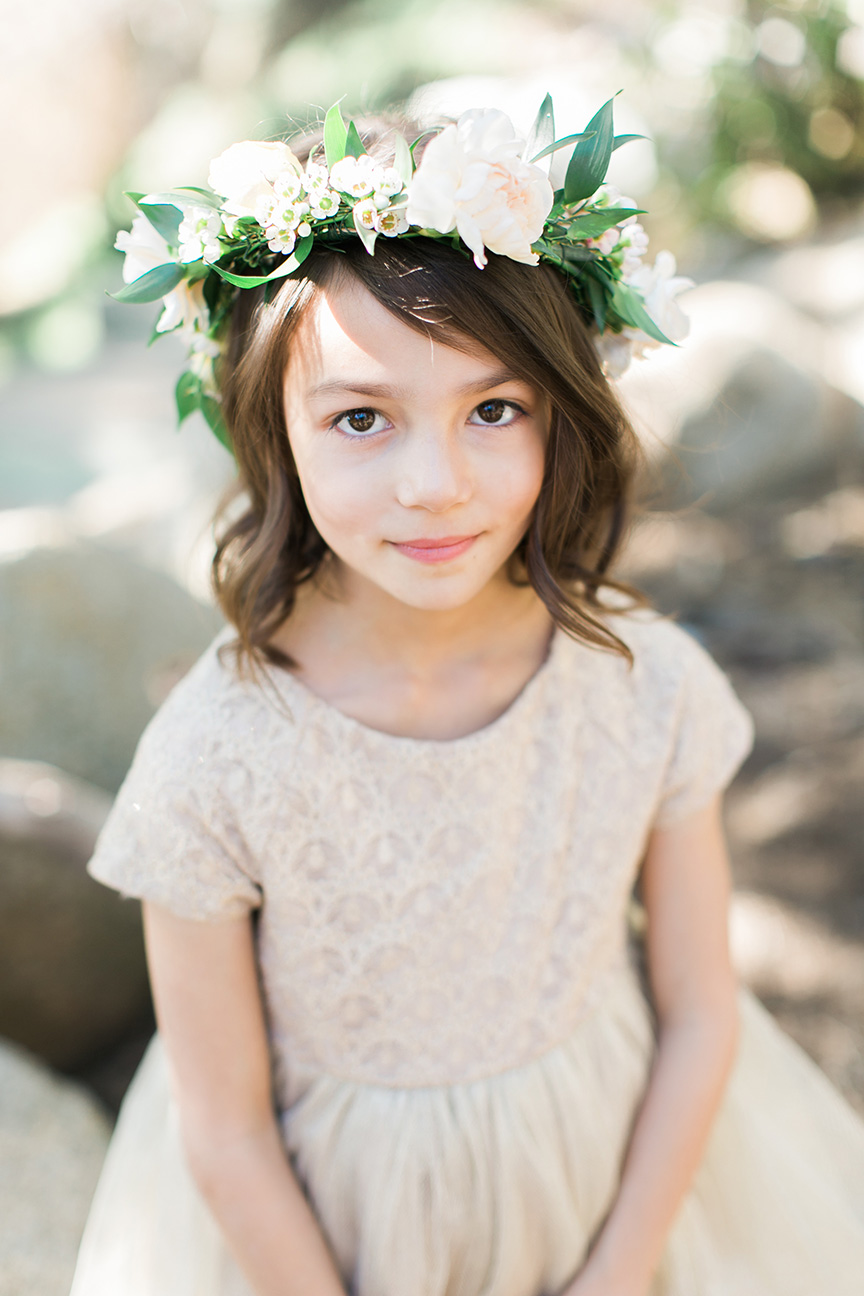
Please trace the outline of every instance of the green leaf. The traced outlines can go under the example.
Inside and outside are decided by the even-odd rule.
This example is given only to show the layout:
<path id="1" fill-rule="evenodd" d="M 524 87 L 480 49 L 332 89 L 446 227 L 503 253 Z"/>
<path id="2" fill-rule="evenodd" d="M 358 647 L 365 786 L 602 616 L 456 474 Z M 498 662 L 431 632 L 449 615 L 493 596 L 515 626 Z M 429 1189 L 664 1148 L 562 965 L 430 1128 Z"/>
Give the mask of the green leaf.
<path id="1" fill-rule="evenodd" d="M 221 208 L 223 200 L 208 190 L 191 187 L 182 187 L 175 190 L 145 194 L 138 201 L 138 205 L 145 204 L 169 204 L 182 208 L 193 206 L 207 206 L 217 210 Z"/>
<path id="2" fill-rule="evenodd" d="M 409 184 L 413 175 L 414 167 L 412 154 L 407 142 L 401 133 L 396 132 L 394 136 L 394 167 L 402 180 L 405 187 Z"/>
<path id="3" fill-rule="evenodd" d="M 202 392 L 201 380 L 193 373 L 186 371 L 180 376 L 175 389 L 175 399 L 178 417 L 178 422 L 182 423 L 190 414 L 201 408 Z"/>
<path id="4" fill-rule="evenodd" d="M 311 251 L 314 241 L 314 237 L 311 233 L 299 239 L 293 254 L 267 275 L 261 276 L 249 276 L 239 275 L 222 268 L 218 264 L 214 264 L 213 268 L 222 279 L 240 288 L 251 289 L 289 275 L 301 265 Z"/>
<path id="5" fill-rule="evenodd" d="M 348 125 L 345 143 L 345 156 L 350 156 L 356 158 L 363 156 L 367 152 L 353 119 Z"/>
<path id="6" fill-rule="evenodd" d="M 130 303 L 146 303 L 155 301 L 167 294 L 184 278 L 184 268 L 173 262 L 155 267 L 134 281 L 125 285 L 116 293 L 108 295 L 119 302 Z"/>
<path id="7" fill-rule="evenodd" d="M 233 455 L 233 450 L 227 427 L 225 423 L 220 402 L 211 396 L 202 395 L 200 405 L 201 411 L 210 429 L 227 451 Z"/>
<path id="8" fill-rule="evenodd" d="M 144 193 L 135 191 L 124 191 L 124 195 L 137 205 L 139 202 L 145 195 Z"/>
<path id="9" fill-rule="evenodd" d="M 557 151 L 571 143 L 577 143 L 590 140 L 594 133 L 586 130 L 586 132 L 578 133 L 569 135 L 551 143 L 530 159 L 532 163 L 535 163 L 544 157 Z"/>
<path id="10" fill-rule="evenodd" d="M 613 99 L 609 99 L 586 126 L 586 132 L 593 132 L 593 137 L 577 143 L 570 160 L 566 174 L 564 187 L 566 204 L 573 203 L 589 197 L 597 190 L 604 180 L 611 156 L 613 143 Z"/>
<path id="11" fill-rule="evenodd" d="M 595 322 L 598 332 L 602 333 L 605 329 L 607 305 L 606 294 L 598 281 L 591 276 L 585 276 L 585 282 Z"/>
<path id="12" fill-rule="evenodd" d="M 612 292 L 610 304 L 611 308 L 624 324 L 639 329 L 658 342 L 674 345 L 662 332 L 648 313 L 641 297 L 621 281 L 616 279 Z"/>
<path id="13" fill-rule="evenodd" d="M 177 247 L 179 242 L 178 234 L 180 224 L 183 218 L 183 213 L 177 206 L 169 204 L 152 202 L 146 198 L 138 203 L 139 208 L 153 227 L 170 246 Z"/>
<path id="14" fill-rule="evenodd" d="M 332 167 L 345 156 L 347 136 L 347 129 L 341 114 L 338 102 L 330 108 L 325 116 L 324 133 L 325 156 L 328 169 Z"/>
<path id="15" fill-rule="evenodd" d="M 636 140 L 645 139 L 649 137 L 637 134 L 624 134 L 613 137 L 612 150 L 613 152 L 623 145 Z"/>
<path id="16" fill-rule="evenodd" d="M 554 111 L 551 97 L 548 92 L 543 101 L 530 131 L 523 157 L 536 161 L 535 154 L 547 148 L 555 140 L 554 123 Z"/>
<path id="17" fill-rule="evenodd" d="M 568 223 L 568 238 L 575 239 L 599 238 L 605 231 L 631 216 L 645 213 L 643 209 L 619 207 L 610 207 L 597 209 L 577 216 Z"/>

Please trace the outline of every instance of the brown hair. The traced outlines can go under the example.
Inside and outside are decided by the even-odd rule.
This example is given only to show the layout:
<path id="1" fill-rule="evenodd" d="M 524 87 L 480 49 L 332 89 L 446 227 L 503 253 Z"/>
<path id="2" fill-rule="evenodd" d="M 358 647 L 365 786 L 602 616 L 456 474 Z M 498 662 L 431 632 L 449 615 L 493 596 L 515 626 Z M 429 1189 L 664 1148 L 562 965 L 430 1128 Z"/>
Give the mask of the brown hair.
<path id="1" fill-rule="evenodd" d="M 493 255 L 481 271 L 461 249 L 428 237 L 378 239 L 373 257 L 355 237 L 337 247 L 317 244 L 300 269 L 268 296 L 267 288 L 240 291 L 232 313 L 230 341 L 222 372 L 223 410 L 239 468 L 233 497 L 244 501 L 238 516 L 228 500 L 216 517 L 222 527 L 213 564 L 213 581 L 220 608 L 237 629 L 238 663 L 295 664 L 268 641 L 293 610 L 298 584 L 315 576 L 328 552 L 308 513 L 287 436 L 283 405 L 283 380 L 292 339 L 310 303 L 340 276 L 351 275 L 400 321 L 436 341 L 464 350 L 482 348 L 501 360 L 512 373 L 542 393 L 550 412 L 544 477 L 530 527 L 511 558 L 511 579 L 530 583 L 564 633 L 631 658 L 629 648 L 603 623 L 599 591 L 605 586 L 626 595 L 631 606 L 646 604 L 643 596 L 608 573 L 622 539 L 638 455 L 637 438 L 602 370 L 585 321 L 560 272 L 545 264 L 532 267 Z"/>

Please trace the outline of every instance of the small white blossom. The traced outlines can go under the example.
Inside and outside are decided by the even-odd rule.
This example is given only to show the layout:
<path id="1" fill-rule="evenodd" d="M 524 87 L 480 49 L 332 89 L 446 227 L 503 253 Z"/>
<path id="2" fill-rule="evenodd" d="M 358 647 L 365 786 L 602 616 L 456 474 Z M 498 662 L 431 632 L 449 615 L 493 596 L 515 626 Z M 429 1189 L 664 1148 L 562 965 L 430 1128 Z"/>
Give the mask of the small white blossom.
<path id="1" fill-rule="evenodd" d="M 413 225 L 448 233 L 455 228 L 463 242 L 473 251 L 475 264 L 482 269 L 487 263 L 485 249 L 534 266 L 540 260 L 530 245 L 540 237 L 555 196 L 544 170 L 521 159 L 525 142 L 517 137 L 510 118 L 496 110 L 471 110 L 430 140 L 408 188 L 407 220 Z"/>
<path id="2" fill-rule="evenodd" d="M 307 162 L 304 179 L 304 183 L 307 193 L 311 194 L 315 191 L 327 188 L 329 184 L 329 173 L 326 167 L 314 162 Z"/>
<path id="3" fill-rule="evenodd" d="M 355 225 L 370 230 L 377 229 L 378 210 L 372 198 L 366 198 L 353 205 L 353 214 Z"/>
<path id="4" fill-rule="evenodd" d="M 620 378 L 629 368 L 634 352 L 633 336 L 639 331 L 625 328 L 621 333 L 613 333 L 607 330 L 594 338 L 594 343 L 607 377 L 614 379 Z"/>
<path id="5" fill-rule="evenodd" d="M 330 173 L 330 183 L 333 188 L 356 198 L 362 198 L 372 193 L 375 187 L 375 172 L 363 160 L 352 157 L 346 157 L 334 165 Z"/>
<path id="6" fill-rule="evenodd" d="M 617 245 L 621 237 L 620 230 L 614 226 L 604 231 L 603 234 L 596 238 L 586 240 L 586 245 L 595 249 L 604 255 L 609 255 Z"/>
<path id="7" fill-rule="evenodd" d="M 303 195 L 305 190 L 301 177 L 296 172 L 287 171 L 279 174 L 273 182 L 273 191 L 277 199 L 293 203 Z"/>
<path id="8" fill-rule="evenodd" d="M 130 283 L 159 266 L 175 262 L 175 257 L 164 238 L 160 235 L 145 216 L 142 214 L 135 217 L 130 231 L 119 231 L 114 245 L 116 249 L 125 253 L 122 276 L 125 283 Z"/>
<path id="9" fill-rule="evenodd" d="M 308 195 L 311 212 L 317 219 L 326 218 L 334 215 L 338 212 L 341 201 L 341 197 L 334 189 L 322 188 L 309 191 Z"/>
<path id="10" fill-rule="evenodd" d="M 388 237 L 393 237 L 405 233 L 409 228 L 409 223 L 405 215 L 405 207 L 395 208 L 376 213 L 376 230 Z"/>
<path id="11" fill-rule="evenodd" d="M 623 249 L 623 255 L 621 264 L 624 281 L 630 282 L 643 265 L 643 258 L 648 249 L 649 241 L 648 236 L 641 224 L 633 220 L 627 222 L 621 233 L 619 247 Z"/>
<path id="12" fill-rule="evenodd" d="M 307 237 L 311 232 L 311 227 L 308 222 L 304 221 L 297 226 L 297 235 L 300 237 Z"/>
<path id="13" fill-rule="evenodd" d="M 639 292 L 643 298 L 646 310 L 659 328 L 671 342 L 677 343 L 683 341 L 689 333 L 689 320 L 675 299 L 683 291 L 694 286 L 692 279 L 676 275 L 676 263 L 674 255 L 665 250 L 658 253 L 653 267 L 643 264 L 629 282 L 629 286 Z"/>
<path id="14" fill-rule="evenodd" d="M 380 177 L 375 185 L 376 194 L 380 193 L 390 197 L 394 196 L 400 193 L 404 187 L 402 178 L 396 169 L 392 167 L 381 168 Z"/>
<path id="15" fill-rule="evenodd" d="M 209 207 L 194 206 L 185 209 L 178 233 L 180 257 L 180 262 L 186 264 L 203 259 L 208 264 L 220 259 L 222 249 L 219 238 L 223 231 L 220 213 Z"/>

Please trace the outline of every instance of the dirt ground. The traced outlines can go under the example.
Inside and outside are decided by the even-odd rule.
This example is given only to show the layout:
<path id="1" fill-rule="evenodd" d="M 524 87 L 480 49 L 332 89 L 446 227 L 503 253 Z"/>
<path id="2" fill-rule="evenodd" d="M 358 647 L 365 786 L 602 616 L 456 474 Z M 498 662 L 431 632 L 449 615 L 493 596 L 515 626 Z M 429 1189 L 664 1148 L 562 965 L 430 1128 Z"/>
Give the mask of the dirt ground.
<path id="1" fill-rule="evenodd" d="M 860 1112 L 864 1113 L 864 601 L 864 490 L 850 482 L 849 464 L 832 466 L 778 495 L 745 501 L 721 511 L 693 507 L 673 513 L 653 512 L 635 527 L 628 551 L 627 572 L 656 602 L 695 632 L 726 670 L 756 722 L 756 745 L 729 793 L 727 816 L 736 891 L 732 914 L 732 950 L 740 975 Z"/>

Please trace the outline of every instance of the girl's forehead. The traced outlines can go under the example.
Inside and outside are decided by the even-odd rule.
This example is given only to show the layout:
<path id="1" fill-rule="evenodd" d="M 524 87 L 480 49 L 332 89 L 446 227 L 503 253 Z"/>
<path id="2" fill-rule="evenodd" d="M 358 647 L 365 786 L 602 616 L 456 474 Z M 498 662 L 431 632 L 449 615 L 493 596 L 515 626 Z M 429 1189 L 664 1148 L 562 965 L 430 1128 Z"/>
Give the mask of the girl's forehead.
<path id="1" fill-rule="evenodd" d="M 485 379 L 506 380 L 506 365 L 472 338 L 465 338 L 465 346 L 452 346 L 412 328 L 384 307 L 361 283 L 347 276 L 317 292 L 306 310 L 291 343 L 285 385 L 308 394 L 357 380 L 405 385 L 412 379 L 456 386 L 479 383 Z"/>

